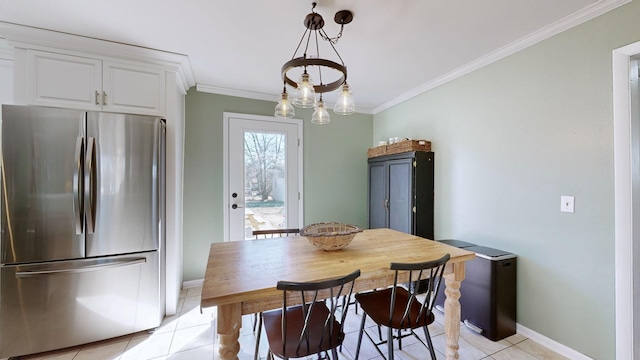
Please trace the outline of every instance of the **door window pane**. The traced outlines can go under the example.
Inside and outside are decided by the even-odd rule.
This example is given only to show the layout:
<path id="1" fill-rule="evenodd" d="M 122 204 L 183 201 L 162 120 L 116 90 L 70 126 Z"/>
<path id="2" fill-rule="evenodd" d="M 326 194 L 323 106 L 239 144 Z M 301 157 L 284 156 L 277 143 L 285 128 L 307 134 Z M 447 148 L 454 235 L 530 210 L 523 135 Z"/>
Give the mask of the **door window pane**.
<path id="1" fill-rule="evenodd" d="M 253 239 L 252 230 L 280 229 L 287 228 L 286 205 L 287 174 L 286 163 L 286 133 L 276 133 L 245 131 L 244 138 L 245 226 L 245 239 Z"/>

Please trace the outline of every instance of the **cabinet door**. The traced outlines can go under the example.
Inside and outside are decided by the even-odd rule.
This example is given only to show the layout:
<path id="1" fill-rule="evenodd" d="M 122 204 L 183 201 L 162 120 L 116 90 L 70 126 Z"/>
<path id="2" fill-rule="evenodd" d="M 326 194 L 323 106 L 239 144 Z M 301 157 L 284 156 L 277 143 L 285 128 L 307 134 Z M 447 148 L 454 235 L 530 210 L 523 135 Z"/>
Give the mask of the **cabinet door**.
<path id="1" fill-rule="evenodd" d="M 0 59 L 0 104 L 14 104 L 13 95 L 13 82 L 14 72 L 13 61 L 2 59 Z M 0 109 L 0 116 L 1 114 L 1 107 Z"/>
<path id="2" fill-rule="evenodd" d="M 100 60 L 52 53 L 33 50 L 29 50 L 27 55 L 29 68 L 27 81 L 28 85 L 28 104 L 91 110 L 100 110 L 99 92 L 102 88 L 102 64 Z"/>
<path id="3" fill-rule="evenodd" d="M 412 220 L 413 208 L 413 157 L 406 159 L 388 161 L 389 185 L 389 194 L 388 198 L 389 214 L 389 228 L 410 234 L 413 234 Z"/>
<path id="4" fill-rule="evenodd" d="M 104 77 L 103 82 L 105 99 L 103 99 L 104 107 L 105 111 L 163 116 L 165 111 L 165 87 L 166 75 L 164 70 L 151 67 L 104 61 Z"/>
<path id="5" fill-rule="evenodd" d="M 384 228 L 388 227 L 387 198 L 387 177 L 386 162 L 374 162 L 369 164 L 369 229 L 380 228 Z"/>

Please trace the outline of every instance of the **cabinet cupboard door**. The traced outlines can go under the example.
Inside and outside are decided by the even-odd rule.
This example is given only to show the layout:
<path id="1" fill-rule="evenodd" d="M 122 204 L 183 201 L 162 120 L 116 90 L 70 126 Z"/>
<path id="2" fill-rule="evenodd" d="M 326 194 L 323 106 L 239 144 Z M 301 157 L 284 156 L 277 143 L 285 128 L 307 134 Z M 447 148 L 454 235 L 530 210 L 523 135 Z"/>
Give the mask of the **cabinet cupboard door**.
<path id="1" fill-rule="evenodd" d="M 102 89 L 102 61 L 94 59 L 30 50 L 28 54 L 28 98 L 29 104 L 36 105 L 61 107 L 90 110 L 101 110 L 98 90 Z"/>
<path id="2" fill-rule="evenodd" d="M 413 167 L 412 169 L 413 158 L 391 161 L 388 164 L 389 180 L 388 196 L 389 215 L 389 228 L 410 234 L 414 233 L 412 226 L 413 202 L 412 196 L 413 184 Z"/>
<path id="3" fill-rule="evenodd" d="M 388 228 L 387 200 L 387 174 L 385 162 L 381 162 L 377 163 L 369 163 L 369 228 Z"/>
<path id="4" fill-rule="evenodd" d="M 143 66 L 138 66 L 104 61 L 104 76 L 103 83 L 105 95 L 105 105 L 102 110 L 114 112 L 134 113 L 163 116 L 165 111 L 165 87 L 166 75 L 164 70 Z"/>

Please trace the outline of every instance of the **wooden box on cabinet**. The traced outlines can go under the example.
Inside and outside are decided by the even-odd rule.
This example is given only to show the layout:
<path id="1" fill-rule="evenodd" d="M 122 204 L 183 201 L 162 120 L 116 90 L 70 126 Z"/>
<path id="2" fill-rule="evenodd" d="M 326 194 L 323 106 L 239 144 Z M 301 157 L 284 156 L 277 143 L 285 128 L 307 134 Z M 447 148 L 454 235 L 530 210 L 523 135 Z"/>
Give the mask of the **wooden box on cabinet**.
<path id="1" fill-rule="evenodd" d="M 376 157 L 368 159 L 368 190 L 369 228 L 389 228 L 433 240 L 434 234 L 433 226 L 434 218 L 434 153 L 417 151 Z"/>

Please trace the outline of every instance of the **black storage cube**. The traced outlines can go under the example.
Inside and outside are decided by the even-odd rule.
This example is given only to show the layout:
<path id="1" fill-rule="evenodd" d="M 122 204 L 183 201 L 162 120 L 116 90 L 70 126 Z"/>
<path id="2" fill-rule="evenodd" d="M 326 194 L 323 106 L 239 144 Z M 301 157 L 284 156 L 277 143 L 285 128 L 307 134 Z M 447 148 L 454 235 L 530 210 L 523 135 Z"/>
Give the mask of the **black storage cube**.
<path id="1" fill-rule="evenodd" d="M 516 333 L 516 291 L 517 259 L 516 255 L 504 251 L 482 246 L 470 246 L 463 249 L 476 252 L 476 259 L 465 262 L 465 278 L 462 282 L 460 290 L 461 319 L 468 327 L 493 341 L 501 340 Z M 445 298 L 444 291 L 444 285 L 440 287 L 436 304 L 443 307 Z"/>

